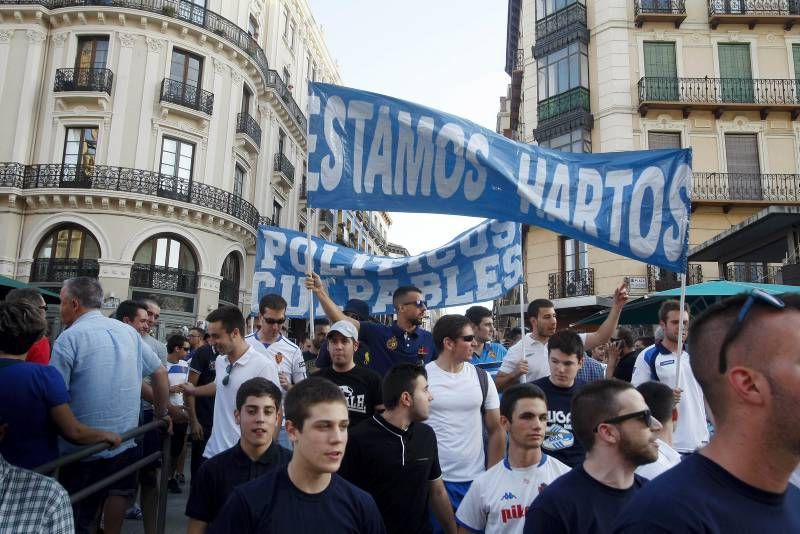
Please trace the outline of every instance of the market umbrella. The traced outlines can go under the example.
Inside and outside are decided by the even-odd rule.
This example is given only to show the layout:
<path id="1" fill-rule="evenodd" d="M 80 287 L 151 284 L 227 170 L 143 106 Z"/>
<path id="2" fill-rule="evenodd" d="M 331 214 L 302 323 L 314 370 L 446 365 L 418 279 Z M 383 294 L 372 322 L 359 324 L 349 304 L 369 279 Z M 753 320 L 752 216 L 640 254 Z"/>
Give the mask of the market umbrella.
<path id="1" fill-rule="evenodd" d="M 6 294 L 12 289 L 23 288 L 36 288 L 46 301 L 51 301 L 55 300 L 56 302 L 60 299 L 59 294 L 42 288 L 36 287 L 14 279 L 0 275 L 0 299 L 4 299 Z"/>
<path id="2" fill-rule="evenodd" d="M 686 301 L 690 307 L 692 314 L 695 315 L 714 303 L 726 297 L 748 292 L 753 288 L 757 288 L 772 294 L 792 293 L 800 293 L 800 286 L 757 283 L 735 282 L 719 280 L 690 285 L 686 286 Z M 628 303 L 623 310 L 620 317 L 619 324 L 658 324 L 658 310 L 662 302 L 669 299 L 678 299 L 680 295 L 680 287 L 651 294 Z M 601 324 L 608 317 L 608 311 L 604 310 L 589 316 L 571 325 Z"/>

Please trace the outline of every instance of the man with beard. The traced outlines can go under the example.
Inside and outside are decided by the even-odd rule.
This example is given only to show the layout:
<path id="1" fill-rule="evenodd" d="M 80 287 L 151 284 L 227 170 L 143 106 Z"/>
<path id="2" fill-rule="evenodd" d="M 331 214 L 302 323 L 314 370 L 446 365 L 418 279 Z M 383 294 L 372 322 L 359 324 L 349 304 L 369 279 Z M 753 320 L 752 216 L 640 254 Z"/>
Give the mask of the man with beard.
<path id="1" fill-rule="evenodd" d="M 401 286 L 393 292 L 393 303 L 398 319 L 391 325 L 356 320 L 346 316 L 330 298 L 320 278 L 315 272 L 306 277 L 305 287 L 313 292 L 331 322 L 346 320 L 351 321 L 359 330 L 359 341 L 365 342 L 371 349 L 371 368 L 383 376 L 394 364 L 404 362 L 425 365 L 435 356 L 436 351 L 431 333 L 421 328 L 422 320 L 427 310 L 427 305 L 419 288 L 412 286 Z"/>
<path id="2" fill-rule="evenodd" d="M 656 461 L 658 454 L 655 434 L 662 426 L 652 417 L 642 396 L 631 384 L 614 379 L 596 381 L 586 385 L 574 396 L 572 407 L 572 422 L 574 433 L 587 452 L 584 463 L 558 479 L 545 489 L 533 502 L 526 518 L 524 533 L 573 534 L 608 533 L 620 511 L 646 481 L 634 473 L 637 466 Z"/>
<path id="3" fill-rule="evenodd" d="M 456 528 L 449 499 L 443 482 L 435 433 L 431 427 L 422 422 L 428 418 L 432 396 L 429 391 L 426 368 L 403 362 L 390 369 L 383 381 L 383 401 L 387 411 L 375 415 L 350 431 L 344 459 L 339 474 L 372 495 L 383 517 L 389 534 L 427 533 L 431 531 L 429 520 L 429 506 L 447 533 L 454 533 Z"/>
<path id="4" fill-rule="evenodd" d="M 691 366 L 715 417 L 715 433 L 708 445 L 655 479 L 626 506 L 618 520 L 615 533 L 707 532 L 712 533 L 800 532 L 800 491 L 788 482 L 800 459 L 800 418 L 797 408 L 800 397 L 800 368 L 797 348 L 800 343 L 800 295 L 788 294 L 782 299 L 754 289 L 750 295 L 740 295 L 711 306 L 692 322 Z"/>

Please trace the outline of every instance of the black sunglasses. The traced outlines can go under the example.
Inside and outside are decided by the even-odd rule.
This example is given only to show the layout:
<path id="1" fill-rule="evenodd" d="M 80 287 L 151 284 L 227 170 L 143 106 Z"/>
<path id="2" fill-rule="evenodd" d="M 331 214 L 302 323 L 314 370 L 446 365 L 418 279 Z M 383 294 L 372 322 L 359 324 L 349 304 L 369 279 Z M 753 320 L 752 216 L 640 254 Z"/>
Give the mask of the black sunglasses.
<path id="1" fill-rule="evenodd" d="M 229 384 L 230 380 L 230 376 L 232 371 L 233 366 L 234 365 L 229 363 L 226 368 L 226 375 L 223 379 L 222 382 L 223 386 L 227 386 Z"/>
<path id="2" fill-rule="evenodd" d="M 746 319 L 754 304 L 758 303 L 766 305 L 777 310 L 781 310 L 785 308 L 785 303 L 777 297 L 759 289 L 753 289 L 747 299 L 742 306 L 734 322 L 730 327 L 727 332 L 720 347 L 719 358 L 719 373 L 724 374 L 727 369 L 727 362 L 726 353 L 729 346 L 736 338 L 739 334 Z"/>
<path id="3" fill-rule="evenodd" d="M 413 301 L 406 302 L 401 304 L 404 305 L 414 305 L 418 308 L 423 308 L 423 307 L 427 308 L 427 304 L 426 300 L 415 300 Z"/>
<path id="4" fill-rule="evenodd" d="M 594 432 L 597 434 L 600 424 L 618 424 L 631 419 L 641 419 L 648 428 L 652 426 L 652 415 L 650 409 L 640 411 L 622 415 L 607 419 L 599 424 L 594 428 Z"/>
<path id="5" fill-rule="evenodd" d="M 286 318 L 284 317 L 279 319 L 267 318 L 263 319 L 263 321 L 267 324 L 275 325 L 276 324 L 282 325 L 284 322 L 285 324 Z"/>
<path id="6" fill-rule="evenodd" d="M 461 339 L 467 342 L 471 342 L 475 339 L 475 335 L 466 335 L 462 336 L 456 336 L 452 338 L 453 340 L 457 339 Z"/>

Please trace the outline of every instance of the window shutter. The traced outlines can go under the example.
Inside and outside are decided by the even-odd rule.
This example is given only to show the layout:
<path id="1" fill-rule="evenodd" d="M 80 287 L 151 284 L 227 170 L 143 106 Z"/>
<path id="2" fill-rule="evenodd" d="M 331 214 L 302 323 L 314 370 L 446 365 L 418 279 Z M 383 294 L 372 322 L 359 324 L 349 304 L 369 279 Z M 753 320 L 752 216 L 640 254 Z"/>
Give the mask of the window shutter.
<path id="1" fill-rule="evenodd" d="M 649 149 L 668 149 L 681 148 L 681 135 L 677 132 L 648 132 L 648 145 Z"/>
<path id="2" fill-rule="evenodd" d="M 754 174 L 760 174 L 760 169 L 757 138 L 757 135 L 725 134 L 727 166 L 729 173 Z"/>

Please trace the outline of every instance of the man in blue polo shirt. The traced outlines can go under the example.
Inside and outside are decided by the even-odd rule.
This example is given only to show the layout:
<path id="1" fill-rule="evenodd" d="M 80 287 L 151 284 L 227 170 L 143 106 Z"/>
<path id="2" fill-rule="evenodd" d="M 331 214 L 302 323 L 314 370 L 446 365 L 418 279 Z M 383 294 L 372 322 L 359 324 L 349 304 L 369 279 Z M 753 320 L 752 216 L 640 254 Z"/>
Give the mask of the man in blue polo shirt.
<path id="1" fill-rule="evenodd" d="M 472 364 L 483 369 L 488 372 L 493 379 L 499 370 L 506 353 L 506 349 L 502 344 L 492 341 L 495 332 L 493 322 L 492 313 L 488 308 L 481 306 L 473 306 L 466 310 L 465 314 L 472 324 L 475 337 L 476 344 L 471 361 Z"/>
<path id="2" fill-rule="evenodd" d="M 343 320 L 350 320 L 359 330 L 359 341 L 365 342 L 372 350 L 370 367 L 382 376 L 396 363 L 412 363 L 423 365 L 429 362 L 435 356 L 436 352 L 431 333 L 421 328 L 422 320 L 427 310 L 427 306 L 420 289 L 413 286 L 402 286 L 394 291 L 393 300 L 397 318 L 390 326 L 364 321 L 358 321 L 345 315 L 328 294 L 319 276 L 315 273 L 306 277 L 306 288 L 313 291 L 329 319 L 333 323 Z"/>

